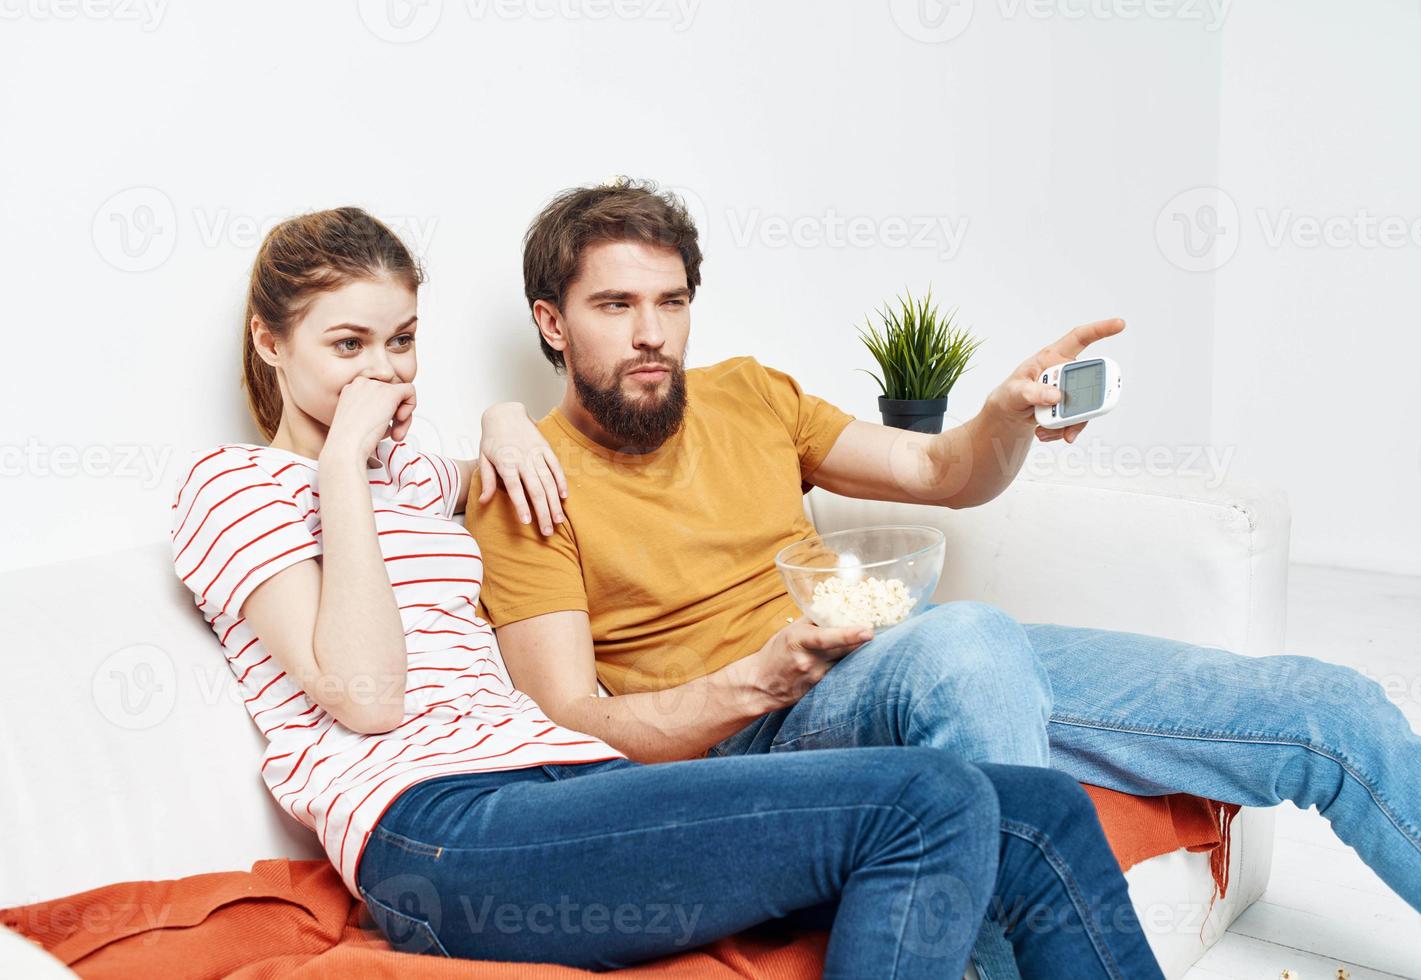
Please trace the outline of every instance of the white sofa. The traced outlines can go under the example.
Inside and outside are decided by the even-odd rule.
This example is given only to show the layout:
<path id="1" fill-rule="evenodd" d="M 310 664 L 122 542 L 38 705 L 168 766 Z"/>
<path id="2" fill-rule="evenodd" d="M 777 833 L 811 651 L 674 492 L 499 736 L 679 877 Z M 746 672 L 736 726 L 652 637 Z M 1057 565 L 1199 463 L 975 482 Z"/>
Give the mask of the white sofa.
<path id="1" fill-rule="evenodd" d="M 6 692 L 0 907 L 31 903 L 122 880 L 167 878 L 223 869 L 246 869 L 259 858 L 322 858 L 313 836 L 276 808 L 257 774 L 261 739 L 245 713 L 213 637 L 171 570 L 166 542 L 147 547 L 0 574 L 0 620 L 9 639 L 0 655 L 0 682 Z M 1213 488 L 1201 477 L 1020 479 L 993 503 L 965 511 L 851 500 L 814 490 L 805 503 L 822 532 L 873 523 L 931 523 L 945 529 L 949 551 L 937 601 L 967 598 L 994 603 L 1023 621 L 1090 625 L 1162 635 L 1257 656 L 1282 652 L 1289 518 L 1283 494 L 1233 480 Z M 1168 977 L 1178 978 L 1266 888 L 1272 853 L 1272 813 L 1246 809 L 1234 823 L 1230 894 L 1209 910 L 1212 884 L 1207 857 L 1179 851 L 1141 864 L 1129 873 L 1131 893 Z M 6 948 L 29 960 L 33 948 L 0 930 L 0 975 L 35 975 L 35 967 L 6 962 Z"/>

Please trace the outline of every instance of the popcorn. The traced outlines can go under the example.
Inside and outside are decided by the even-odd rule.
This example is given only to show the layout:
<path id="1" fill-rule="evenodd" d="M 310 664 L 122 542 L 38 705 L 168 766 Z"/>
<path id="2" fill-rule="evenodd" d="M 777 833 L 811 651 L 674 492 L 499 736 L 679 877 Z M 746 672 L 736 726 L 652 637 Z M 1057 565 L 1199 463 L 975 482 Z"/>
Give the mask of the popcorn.
<path id="1" fill-rule="evenodd" d="M 898 578 L 882 579 L 874 577 L 855 578 L 839 577 L 823 579 L 816 583 L 810 610 L 815 623 L 823 627 L 838 627 L 857 626 L 880 627 L 895 625 L 908 617 L 915 603 L 905 584 Z"/>

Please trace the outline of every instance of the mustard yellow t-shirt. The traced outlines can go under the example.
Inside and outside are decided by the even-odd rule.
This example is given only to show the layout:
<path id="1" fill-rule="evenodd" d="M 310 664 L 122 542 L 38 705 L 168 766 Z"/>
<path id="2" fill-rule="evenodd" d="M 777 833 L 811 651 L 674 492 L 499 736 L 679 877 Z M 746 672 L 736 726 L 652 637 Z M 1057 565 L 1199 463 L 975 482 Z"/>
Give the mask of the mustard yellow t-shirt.
<path id="1" fill-rule="evenodd" d="M 666 689 L 711 672 L 755 651 L 800 611 L 788 595 L 773 560 L 779 549 L 816 533 L 802 510 L 807 475 L 817 468 L 853 417 L 802 390 L 790 376 L 743 357 L 687 371 L 688 405 L 682 429 L 654 452 L 643 455 L 619 454 L 598 445 L 576 429 L 556 408 L 537 423 L 562 465 L 569 484 L 564 523 L 545 539 L 534 524 L 522 525 L 505 493 L 480 506 L 472 490 L 465 522 L 479 544 L 485 566 L 479 613 L 496 627 L 555 611 L 585 610 L 589 615 L 600 681 L 614 694 Z"/>

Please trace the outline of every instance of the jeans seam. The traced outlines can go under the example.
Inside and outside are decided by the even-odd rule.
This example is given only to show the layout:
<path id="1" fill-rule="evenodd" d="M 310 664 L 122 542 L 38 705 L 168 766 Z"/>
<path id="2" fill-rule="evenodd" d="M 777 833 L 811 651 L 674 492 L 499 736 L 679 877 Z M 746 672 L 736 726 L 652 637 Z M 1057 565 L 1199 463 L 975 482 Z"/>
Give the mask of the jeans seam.
<path id="1" fill-rule="evenodd" d="M 1030 825 L 1011 820 L 1003 819 L 1001 823 L 1001 831 L 1018 837 L 1037 849 L 1064 885 L 1071 902 L 1081 920 L 1102 967 L 1116 980 L 1125 980 L 1118 964 L 1104 943 L 1104 938 L 1067 863 L 1055 849 L 1049 837 Z"/>
<path id="2" fill-rule="evenodd" d="M 899 805 L 898 801 L 907 790 L 906 785 L 891 807 L 905 815 L 911 823 L 916 837 L 918 858 L 914 863 L 914 872 L 904 916 L 895 939 L 895 952 L 891 977 L 898 976 L 905 943 L 904 938 L 913 906 L 913 899 L 917 892 L 921 875 L 921 860 L 927 855 L 927 850 L 921 824 L 916 815 Z"/>
<path id="3" fill-rule="evenodd" d="M 1306 740 L 1278 735 L 1219 734 L 1172 732 L 1146 726 L 1097 722 L 1066 715 L 1052 715 L 1051 722 L 1098 730 L 1124 732 L 1167 738 L 1224 742 L 1244 742 L 1252 744 L 1269 744 L 1301 748 L 1336 763 L 1347 777 L 1351 778 L 1366 791 L 1376 806 L 1403 837 L 1416 851 L 1421 851 L 1421 833 L 1407 828 L 1372 785 L 1345 755 L 1325 745 L 1316 745 Z"/>
<path id="4" fill-rule="evenodd" d="M 431 844 L 401 835 L 378 825 L 373 830 L 373 835 L 383 842 L 415 855 L 438 859 L 443 849 L 442 846 Z"/>
<path id="5" fill-rule="evenodd" d="M 902 697 L 893 697 L 863 707 L 850 717 L 811 731 L 801 732 L 781 742 L 778 736 L 770 742 L 770 751 L 791 745 L 801 740 L 822 735 L 848 727 L 856 727 L 863 717 L 885 707 L 895 707 L 903 701 Z"/>
<path id="6" fill-rule="evenodd" d="M 485 851 L 513 851 L 609 839 L 671 829 L 694 827 L 719 821 L 752 819 L 770 815 L 815 812 L 830 810 L 898 810 L 916 821 L 916 817 L 898 804 L 859 804 L 821 805 L 801 807 L 784 807 L 747 813 L 729 814 L 686 821 L 677 821 L 630 830 L 593 833 L 577 837 L 563 837 L 556 840 L 504 845 L 481 845 L 465 847 L 441 846 L 442 852 L 463 853 Z"/>
<path id="7" fill-rule="evenodd" d="M 435 948 L 444 958 L 453 958 L 431 924 L 427 921 L 400 911 L 370 894 L 365 888 L 359 888 L 362 898 L 369 908 L 371 906 L 380 908 L 386 915 L 391 915 L 415 923 L 426 931 L 433 942 Z"/>
<path id="8" fill-rule="evenodd" d="M 902 798 L 914 781 L 915 776 L 906 782 L 889 808 L 897 810 L 909 819 L 911 823 L 918 842 L 918 859 L 915 863 L 913 879 L 905 912 L 896 941 L 896 946 L 892 976 L 897 977 L 905 943 L 904 934 L 908 927 L 913 905 L 913 898 L 916 894 L 921 876 L 921 859 L 927 855 L 927 848 L 921 822 L 916 815 L 901 805 Z M 961 812 L 963 805 L 957 805 L 952 812 L 954 816 Z M 972 935 L 972 942 L 975 942 L 976 930 Z M 878 809 L 883 805 L 868 805 Z M 969 955 L 973 944 L 969 941 Z"/>

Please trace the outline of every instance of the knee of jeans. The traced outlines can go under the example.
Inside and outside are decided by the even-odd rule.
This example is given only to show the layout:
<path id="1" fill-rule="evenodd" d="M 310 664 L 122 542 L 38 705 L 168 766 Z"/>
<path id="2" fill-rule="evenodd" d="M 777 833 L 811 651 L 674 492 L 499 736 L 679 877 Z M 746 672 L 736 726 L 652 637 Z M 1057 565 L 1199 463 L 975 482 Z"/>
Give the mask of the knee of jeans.
<path id="1" fill-rule="evenodd" d="M 1301 735 L 1313 747 L 1364 766 L 1410 735 L 1410 725 L 1397 707 L 1389 701 L 1384 688 L 1373 680 L 1350 668 L 1311 659 L 1293 658 L 1295 669 L 1288 672 L 1294 678 L 1287 691 L 1278 692 L 1281 702 L 1303 728 Z"/>
<path id="2" fill-rule="evenodd" d="M 990 690 L 996 695 L 1010 697 L 1013 706 L 1049 704 L 1049 681 L 1023 628 L 1010 614 L 988 603 L 966 600 L 937 605 L 923 614 L 912 626 L 900 664 L 902 684 L 918 695 L 947 686 L 959 691 Z M 998 712 L 1007 705 L 995 704 L 982 706 Z"/>
<path id="3" fill-rule="evenodd" d="M 994 840 L 1000 815 L 996 789 L 980 768 L 967 762 L 955 753 L 937 748 L 918 746 L 905 746 L 893 749 L 896 758 L 901 759 L 907 779 L 898 803 L 923 822 L 939 824 L 942 818 L 953 814 L 973 827 L 985 828 Z"/>

